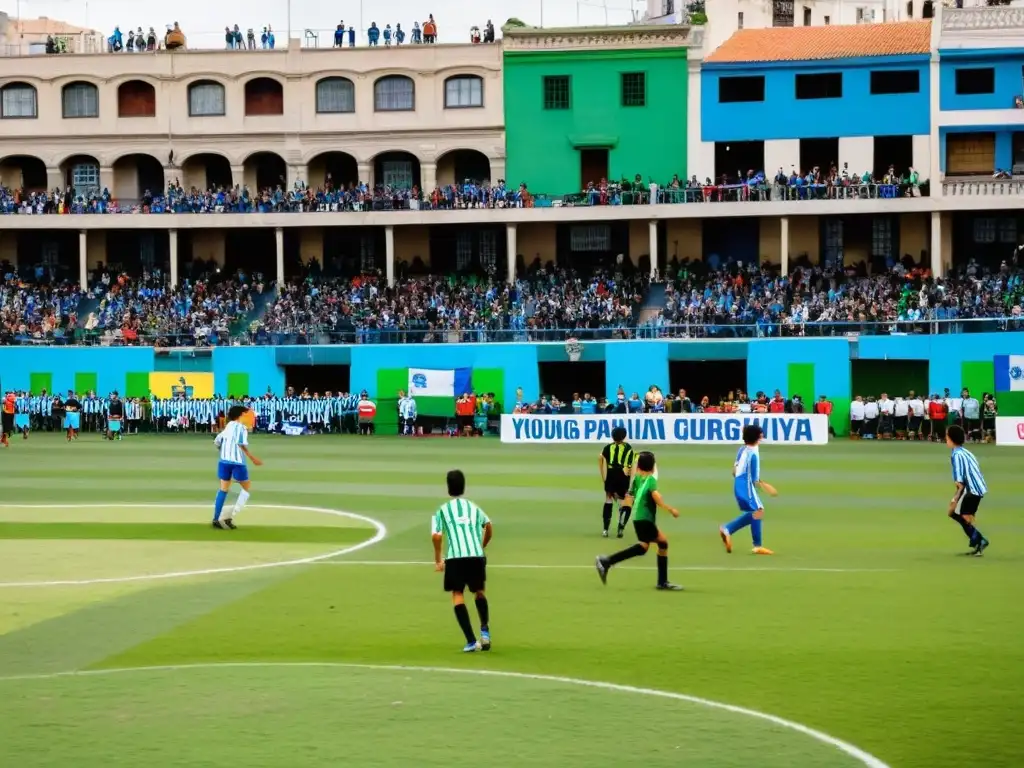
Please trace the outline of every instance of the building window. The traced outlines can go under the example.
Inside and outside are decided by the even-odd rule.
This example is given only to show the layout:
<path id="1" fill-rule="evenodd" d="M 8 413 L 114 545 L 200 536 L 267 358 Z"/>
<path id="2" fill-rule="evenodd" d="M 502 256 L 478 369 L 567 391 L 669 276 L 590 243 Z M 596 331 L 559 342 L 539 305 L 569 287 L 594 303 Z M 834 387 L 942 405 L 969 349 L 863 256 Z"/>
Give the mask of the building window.
<path id="1" fill-rule="evenodd" d="M 772 5 L 772 27 L 794 27 L 794 0 L 773 0 Z"/>
<path id="2" fill-rule="evenodd" d="M 884 71 L 871 71 L 870 76 L 870 94 L 875 95 L 901 94 L 920 93 L 920 72 L 916 70 Z"/>
<path id="3" fill-rule="evenodd" d="M 355 113 L 354 84 L 346 78 L 334 77 L 321 79 L 316 85 L 316 111 L 321 114 L 340 113 Z"/>
<path id="4" fill-rule="evenodd" d="M 565 109 L 570 109 L 570 76 L 544 76 L 543 84 L 544 109 L 550 110 Z"/>
<path id="5" fill-rule="evenodd" d="M 824 15 L 824 25 L 829 27 L 830 23 L 830 16 L 826 15 L 825 17 Z"/>
<path id="6" fill-rule="evenodd" d="M 763 102 L 765 95 L 765 78 L 761 76 L 743 76 L 741 77 L 720 77 L 719 82 L 719 103 Z"/>
<path id="7" fill-rule="evenodd" d="M 996 242 L 996 237 L 997 227 L 995 218 L 975 218 L 973 224 L 973 238 L 974 242 L 983 244 Z"/>
<path id="8" fill-rule="evenodd" d="M 744 27 L 744 12 L 737 12 L 737 29 L 741 31 Z"/>
<path id="9" fill-rule="evenodd" d="M 1004 244 L 1008 244 L 1016 246 L 1018 244 L 1017 225 L 1017 220 L 1012 217 L 1004 217 L 999 220 L 999 241 Z"/>
<path id="10" fill-rule="evenodd" d="M 5 118 L 37 118 L 37 96 L 36 89 L 31 85 L 20 83 L 14 83 L 3 87 L 0 102 L 0 117 Z"/>
<path id="11" fill-rule="evenodd" d="M 391 160 L 381 162 L 382 180 L 383 184 L 394 189 L 411 189 L 414 184 L 414 171 L 412 161 L 404 160 Z"/>
<path id="12" fill-rule="evenodd" d="M 362 274 L 372 274 L 377 268 L 377 262 L 375 242 L 372 234 L 367 233 L 362 235 L 360 242 L 360 266 Z"/>
<path id="13" fill-rule="evenodd" d="M 572 226 L 570 232 L 570 250 L 574 252 L 607 252 L 611 250 L 611 225 L 595 224 L 597 225 L 580 225 Z"/>
<path id="14" fill-rule="evenodd" d="M 497 242 L 496 233 L 492 230 L 486 230 L 480 233 L 480 265 L 489 273 L 494 273 L 497 269 Z"/>
<path id="15" fill-rule="evenodd" d="M 415 86 L 411 78 L 403 76 L 387 76 L 377 80 L 374 85 L 375 111 L 413 111 L 415 107 Z"/>
<path id="16" fill-rule="evenodd" d="M 463 230 L 458 232 L 456 244 L 456 271 L 461 272 L 465 272 L 472 266 L 473 256 L 473 233 L 469 231 Z"/>
<path id="17" fill-rule="evenodd" d="M 663 16 L 671 15 L 675 13 L 675 0 L 663 0 Z"/>
<path id="18" fill-rule="evenodd" d="M 880 258 L 889 259 L 892 255 L 893 238 L 892 237 L 892 219 L 888 216 L 877 216 L 872 218 L 872 248 L 871 253 L 873 258 Z"/>
<path id="19" fill-rule="evenodd" d="M 837 267 L 843 265 L 844 251 L 844 240 L 843 219 L 829 218 L 824 221 L 824 246 L 822 254 L 826 265 Z"/>
<path id="20" fill-rule="evenodd" d="M 646 106 L 646 74 L 642 72 L 637 72 L 633 73 L 621 73 L 621 98 L 622 106 L 627 107 L 642 107 Z"/>
<path id="21" fill-rule="evenodd" d="M 65 85 L 62 92 L 63 118 L 93 118 L 98 117 L 99 106 L 98 101 L 98 90 L 96 86 L 90 83 L 79 82 Z"/>
<path id="22" fill-rule="evenodd" d="M 796 99 L 806 100 L 811 99 L 830 99 L 842 97 L 842 73 L 837 73 L 796 75 L 795 79 L 796 87 Z"/>
<path id="23" fill-rule="evenodd" d="M 445 108 L 478 108 L 483 107 L 483 83 L 482 78 L 475 76 L 456 76 L 447 79 L 445 83 Z"/>
<path id="24" fill-rule="evenodd" d="M 803 9 L 803 26 L 812 26 L 812 12 L 810 8 L 804 5 Z"/>
<path id="25" fill-rule="evenodd" d="M 123 118 L 146 117 L 156 117 L 156 107 L 155 90 L 151 84 L 143 81 L 134 80 L 121 84 L 118 89 L 118 117 Z"/>
<path id="26" fill-rule="evenodd" d="M 71 167 L 71 184 L 75 191 L 76 195 L 92 196 L 97 194 L 101 191 L 100 187 L 99 166 L 94 163 L 87 163 L 77 163 Z"/>
<path id="27" fill-rule="evenodd" d="M 995 68 L 964 68 L 955 70 L 955 91 L 957 95 L 969 95 L 992 94 L 995 90 Z"/>
<path id="28" fill-rule="evenodd" d="M 190 116 L 222 116 L 226 114 L 225 93 L 224 87 L 219 83 L 207 81 L 201 81 L 190 85 L 188 91 Z"/>

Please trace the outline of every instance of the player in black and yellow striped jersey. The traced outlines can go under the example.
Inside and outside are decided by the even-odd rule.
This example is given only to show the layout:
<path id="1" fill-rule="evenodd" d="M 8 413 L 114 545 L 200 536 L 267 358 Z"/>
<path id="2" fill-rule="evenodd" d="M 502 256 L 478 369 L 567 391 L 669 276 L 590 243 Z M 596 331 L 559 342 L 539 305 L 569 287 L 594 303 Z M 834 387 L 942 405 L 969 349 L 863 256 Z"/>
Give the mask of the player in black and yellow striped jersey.
<path id="1" fill-rule="evenodd" d="M 599 456 L 599 469 L 606 497 L 602 512 L 604 537 L 608 537 L 612 516 L 614 502 L 624 500 L 629 491 L 631 475 L 635 458 L 635 454 L 631 446 L 625 442 L 627 431 L 622 426 L 612 429 L 613 442 L 606 445 Z M 629 509 L 623 506 L 619 511 L 618 531 L 617 535 L 621 539 L 629 517 Z"/>

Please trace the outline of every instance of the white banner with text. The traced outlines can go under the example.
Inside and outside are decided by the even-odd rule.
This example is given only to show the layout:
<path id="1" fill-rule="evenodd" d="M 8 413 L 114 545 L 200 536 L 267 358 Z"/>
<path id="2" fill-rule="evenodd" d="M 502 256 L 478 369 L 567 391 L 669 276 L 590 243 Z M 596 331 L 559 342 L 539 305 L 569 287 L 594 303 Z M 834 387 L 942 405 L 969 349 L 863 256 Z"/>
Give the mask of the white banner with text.
<path id="1" fill-rule="evenodd" d="M 611 441 L 611 432 L 617 425 L 627 429 L 627 441 L 637 443 L 664 444 L 741 444 L 744 425 L 756 423 L 762 427 L 764 444 L 819 445 L 828 444 L 828 416 L 819 414 L 676 414 L 516 415 L 504 414 L 501 418 L 501 442 L 514 444 L 603 443 Z"/>
<path id="2" fill-rule="evenodd" d="M 1002 446 L 1017 446 L 1024 447 L 1024 417 L 996 417 L 996 444 Z"/>

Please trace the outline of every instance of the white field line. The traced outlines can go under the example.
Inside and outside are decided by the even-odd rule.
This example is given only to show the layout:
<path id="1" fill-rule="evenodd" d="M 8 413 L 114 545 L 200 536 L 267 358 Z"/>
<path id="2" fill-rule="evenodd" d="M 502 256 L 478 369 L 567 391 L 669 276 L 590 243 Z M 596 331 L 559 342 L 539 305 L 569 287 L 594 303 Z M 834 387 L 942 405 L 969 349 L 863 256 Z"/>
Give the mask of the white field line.
<path id="1" fill-rule="evenodd" d="M 331 668 L 430 673 L 449 675 L 466 675 L 547 682 L 678 701 L 752 718 L 799 733 L 845 754 L 867 768 L 890 768 L 882 760 L 849 743 L 802 724 L 760 711 L 681 693 L 598 681 L 559 676 L 481 669 L 347 663 L 313 662 L 242 662 L 238 663 L 172 665 L 126 668 L 119 668 L 20 676 L 0 677 L 0 682 L 62 679 L 151 672 L 175 672 L 217 669 L 292 668 Z"/>
<path id="2" fill-rule="evenodd" d="M 276 562 L 155 574 L 87 579 L 15 582 L 0 582 L 0 588 L 79 586 L 164 580 L 198 576 L 216 575 L 313 564 L 332 558 L 354 553 L 378 543 L 387 536 L 387 530 L 383 523 L 372 518 L 354 513 L 326 508 L 288 505 L 252 504 L 249 508 L 301 511 L 347 518 L 365 523 L 375 528 L 375 534 L 370 539 L 339 550 L 309 557 Z M 189 509 L 208 509 L 210 504 L 12 504 L 0 505 L 0 509 L 108 509 L 112 508 Z"/>

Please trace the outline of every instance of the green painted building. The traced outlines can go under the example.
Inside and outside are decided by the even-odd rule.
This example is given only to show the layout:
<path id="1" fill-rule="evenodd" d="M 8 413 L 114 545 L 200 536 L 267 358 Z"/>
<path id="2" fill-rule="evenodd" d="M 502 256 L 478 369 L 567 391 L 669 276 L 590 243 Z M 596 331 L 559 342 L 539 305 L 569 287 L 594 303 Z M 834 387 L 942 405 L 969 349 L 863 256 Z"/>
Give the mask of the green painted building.
<path id="1" fill-rule="evenodd" d="M 503 29 L 507 182 L 513 186 L 525 181 L 534 194 L 562 195 L 581 191 L 588 181 L 598 182 L 602 177 L 617 181 L 640 174 L 645 184 L 652 180 L 665 186 L 675 173 L 684 180 L 687 173 L 687 144 L 688 52 L 692 38 L 690 29 L 682 26 L 633 26 L 610 28 L 541 29 L 528 27 Z"/>

